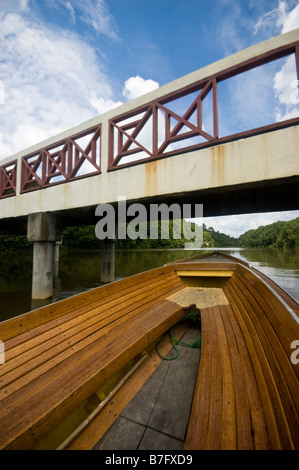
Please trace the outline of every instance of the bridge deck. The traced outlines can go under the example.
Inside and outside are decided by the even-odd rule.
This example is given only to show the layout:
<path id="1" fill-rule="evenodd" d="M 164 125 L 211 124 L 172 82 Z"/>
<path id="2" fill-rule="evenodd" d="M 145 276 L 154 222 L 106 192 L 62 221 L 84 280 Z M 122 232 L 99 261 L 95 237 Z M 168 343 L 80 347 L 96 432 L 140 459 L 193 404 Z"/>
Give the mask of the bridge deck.
<path id="1" fill-rule="evenodd" d="M 247 129 L 226 128 L 225 113 L 221 112 L 220 83 L 269 63 L 293 56 L 293 70 L 290 81 L 299 79 L 299 28 L 246 49 L 189 74 L 63 133 L 38 144 L 4 160 L 0 166 L 0 197 L 1 229 L 11 230 L 12 224 L 19 230 L 21 221 L 33 212 L 50 212 L 62 215 L 61 220 L 71 225 L 77 222 L 95 223 L 95 209 L 99 203 L 118 203 L 118 196 L 125 196 L 128 202 L 176 202 L 180 204 L 193 202 L 205 204 L 205 216 L 279 210 L 298 210 L 297 196 L 298 176 L 298 116 L 278 122 L 269 117 L 269 121 L 254 120 Z M 240 106 L 246 122 L 248 113 L 245 99 Z M 185 109 L 176 103 L 183 97 L 186 101 Z M 273 94 L 273 84 L 270 78 L 266 83 Z"/>

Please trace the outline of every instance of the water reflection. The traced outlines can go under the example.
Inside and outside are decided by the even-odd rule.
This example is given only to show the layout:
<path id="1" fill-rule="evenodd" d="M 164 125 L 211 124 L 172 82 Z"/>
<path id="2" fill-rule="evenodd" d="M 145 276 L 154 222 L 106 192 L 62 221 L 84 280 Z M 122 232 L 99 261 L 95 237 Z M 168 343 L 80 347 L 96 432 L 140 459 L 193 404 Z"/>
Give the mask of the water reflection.
<path id="1" fill-rule="evenodd" d="M 239 254 L 239 258 L 243 259 L 261 271 L 279 285 L 287 292 L 299 303 L 299 251 L 282 249 L 244 249 Z"/>
<path id="2" fill-rule="evenodd" d="M 7 319 L 39 307 L 41 303 L 31 302 L 32 252 L 8 252 L 0 253 L 1 270 L 0 275 L 0 321 Z M 61 250 L 60 255 L 58 277 L 55 282 L 55 289 L 54 298 L 43 302 L 43 304 L 58 300 L 101 285 L 100 251 Z M 247 249 L 231 248 L 229 249 L 217 249 L 244 260 L 263 272 L 281 286 L 299 302 L 299 251 L 278 249 Z M 182 250 L 175 249 L 163 250 L 122 250 L 116 251 L 116 260 L 115 271 L 116 279 L 127 277 L 163 265 L 172 261 L 211 251 L 211 250 Z"/>

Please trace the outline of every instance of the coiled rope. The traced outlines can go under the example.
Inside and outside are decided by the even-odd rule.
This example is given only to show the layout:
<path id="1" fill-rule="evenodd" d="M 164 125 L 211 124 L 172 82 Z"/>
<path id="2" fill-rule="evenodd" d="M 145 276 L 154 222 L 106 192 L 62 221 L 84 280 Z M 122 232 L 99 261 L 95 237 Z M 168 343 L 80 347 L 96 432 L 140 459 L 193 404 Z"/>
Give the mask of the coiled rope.
<path id="1" fill-rule="evenodd" d="M 163 356 L 159 350 L 158 346 L 160 342 L 159 341 L 156 345 L 156 349 L 158 354 L 163 360 L 167 360 L 168 361 L 177 359 L 179 355 L 179 351 L 176 345 L 179 344 L 183 346 L 189 347 L 192 348 L 200 348 L 201 346 L 201 338 L 198 339 L 198 340 L 191 344 L 183 342 L 174 338 L 171 331 L 172 330 L 171 328 L 168 332 L 170 339 L 171 342 L 176 352 L 174 356 L 168 357 Z M 197 312 L 191 312 L 185 317 L 180 321 L 182 322 L 188 319 L 192 319 L 193 323 L 196 323 L 199 319 L 199 313 Z"/>

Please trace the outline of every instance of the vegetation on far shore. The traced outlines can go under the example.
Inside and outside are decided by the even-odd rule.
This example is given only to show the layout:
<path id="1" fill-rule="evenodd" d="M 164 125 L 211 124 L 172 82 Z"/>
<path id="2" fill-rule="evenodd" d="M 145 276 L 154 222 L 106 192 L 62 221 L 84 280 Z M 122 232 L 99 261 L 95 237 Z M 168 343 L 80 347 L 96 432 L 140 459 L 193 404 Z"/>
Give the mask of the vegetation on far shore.
<path id="1" fill-rule="evenodd" d="M 281 221 L 277 222 L 247 231 L 238 238 L 235 238 L 215 230 L 211 227 L 207 228 L 203 223 L 203 248 L 231 247 L 268 248 L 299 248 L 299 218 L 288 221 Z M 159 221 L 159 237 L 156 239 L 150 239 L 149 225 L 147 228 L 147 239 L 138 239 L 127 238 L 123 240 L 118 240 L 116 244 L 116 249 L 161 248 L 183 248 L 185 243 L 191 240 L 184 238 L 184 234 L 182 228 L 170 220 L 169 231 L 169 239 L 161 238 L 161 224 Z M 96 236 L 94 226 L 75 226 L 64 229 L 62 240 L 62 248 L 93 249 L 99 249 L 101 246 L 101 242 Z M 8 235 L 0 234 L 0 251 L 11 249 L 15 250 L 32 248 L 32 243 L 29 243 L 25 235 Z M 192 234 L 195 228 L 195 224 L 189 222 L 189 228 Z"/>
<path id="2" fill-rule="evenodd" d="M 260 247 L 265 248 L 269 247 L 276 248 L 299 248 L 299 217 L 289 221 L 280 221 L 267 225 L 258 227 L 260 228 L 250 230 L 241 235 L 238 240 L 238 246 L 243 247 Z"/>

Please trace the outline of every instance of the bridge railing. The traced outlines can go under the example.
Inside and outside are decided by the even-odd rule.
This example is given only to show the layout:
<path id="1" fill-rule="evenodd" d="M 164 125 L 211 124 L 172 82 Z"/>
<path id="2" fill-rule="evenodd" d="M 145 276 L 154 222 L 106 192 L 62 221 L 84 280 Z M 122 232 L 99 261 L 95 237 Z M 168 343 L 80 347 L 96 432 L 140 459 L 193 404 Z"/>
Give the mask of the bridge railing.
<path id="1" fill-rule="evenodd" d="M 128 111 L 117 115 L 119 108 L 99 118 L 95 125 L 63 139 L 52 143 L 45 147 L 0 166 L 0 199 L 17 195 L 17 181 L 20 194 L 94 175 L 98 175 L 103 171 L 112 171 L 139 164 L 219 144 L 294 125 L 299 123 L 299 116 L 240 131 L 236 132 L 228 132 L 224 135 L 220 134 L 219 85 L 230 79 L 291 55 L 294 56 L 295 79 L 299 80 L 299 40 L 291 43 L 271 49 L 242 61 L 222 70 L 218 71 L 198 80 L 191 80 L 186 86 L 173 88 L 167 93 L 160 92 L 155 95 L 160 97 L 148 102 L 142 99 L 143 104 L 135 107 L 123 105 Z M 108 159 L 103 169 L 101 162 L 101 146 L 108 147 Z M 245 100 L 250 100 L 251 96 L 246 96 Z"/>
<path id="2" fill-rule="evenodd" d="M 224 136 L 220 136 L 219 129 L 219 109 L 218 84 L 231 78 L 285 57 L 294 54 L 294 60 L 297 70 L 297 76 L 299 80 L 299 43 L 294 43 L 266 53 L 215 74 L 134 110 L 115 117 L 110 120 L 109 157 L 109 170 L 113 170 L 139 163 L 174 155 L 178 153 L 190 151 L 266 132 L 299 123 L 298 117 L 253 128 L 242 132 L 230 133 Z M 175 110 L 183 107 L 183 98 L 189 98 L 189 103 L 181 114 Z M 205 110 L 206 115 L 202 112 L 206 102 L 208 102 Z M 249 95 L 244 98 L 248 100 L 253 98 Z"/>
<path id="3" fill-rule="evenodd" d="M 0 198 L 8 197 L 16 195 L 17 168 L 17 160 L 13 160 L 13 161 L 8 163 L 1 166 L 0 167 Z"/>
<path id="4" fill-rule="evenodd" d="M 58 142 L 22 158 L 21 179 L 21 193 L 35 189 L 48 187 L 52 185 L 100 173 L 101 169 L 100 164 L 100 149 L 101 125 L 95 127 Z"/>

